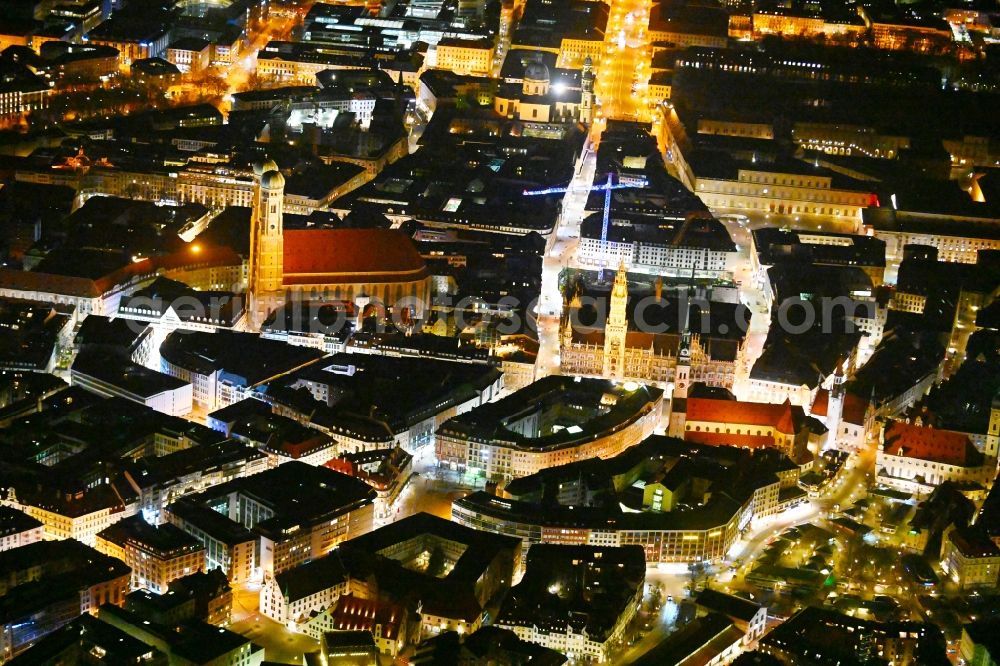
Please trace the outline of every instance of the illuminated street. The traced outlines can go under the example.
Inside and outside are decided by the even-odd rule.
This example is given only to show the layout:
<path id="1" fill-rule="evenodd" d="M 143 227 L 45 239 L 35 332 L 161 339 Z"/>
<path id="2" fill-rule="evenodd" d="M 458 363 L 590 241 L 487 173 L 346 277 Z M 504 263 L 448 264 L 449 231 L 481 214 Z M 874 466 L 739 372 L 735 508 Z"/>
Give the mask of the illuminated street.
<path id="1" fill-rule="evenodd" d="M 559 278 L 563 268 L 576 268 L 576 249 L 579 242 L 580 224 L 585 213 L 584 209 L 589 193 L 587 189 L 592 185 L 596 168 L 596 154 L 586 146 L 579 162 L 575 177 L 562 201 L 562 213 L 543 261 L 542 276 L 542 285 L 538 309 L 538 328 L 539 350 L 536 374 L 539 378 L 552 374 L 559 374 L 559 323 L 563 308 L 562 295 L 560 291 Z"/>
<path id="2" fill-rule="evenodd" d="M 286 627 L 258 613 L 244 620 L 231 625 L 230 629 L 244 636 L 263 648 L 265 652 L 264 658 L 269 661 L 286 664 L 304 664 L 304 654 L 319 651 L 319 642 L 304 634 L 291 631 Z"/>
<path id="3" fill-rule="evenodd" d="M 248 84 L 255 75 L 257 64 L 257 52 L 271 41 L 279 41 L 289 39 L 293 30 L 301 19 L 307 12 L 312 3 L 310 2 L 299 8 L 293 16 L 283 16 L 270 20 L 265 29 L 255 34 L 249 43 L 241 53 L 239 59 L 224 71 L 223 75 L 228 87 L 219 108 L 226 114 L 231 107 L 231 94 L 248 89 Z"/>
<path id="4" fill-rule="evenodd" d="M 606 32 L 604 52 L 598 72 L 596 92 L 601 107 L 601 115 L 606 119 L 649 121 L 650 113 L 646 98 L 646 90 L 650 75 L 651 49 L 648 43 L 649 12 L 652 5 L 651 0 L 614 0 L 611 4 Z"/>
<path id="5" fill-rule="evenodd" d="M 748 530 L 731 550 L 727 559 L 715 567 L 716 574 L 712 576 L 711 585 L 712 589 L 729 589 L 728 583 L 733 579 L 733 573 L 729 571 L 729 566 L 739 562 L 740 571 L 745 571 L 753 562 L 769 541 L 789 528 L 806 523 L 820 521 L 829 515 L 834 506 L 847 506 L 866 495 L 867 479 L 873 471 L 874 459 L 874 449 L 868 448 L 867 452 L 853 458 L 850 467 L 842 472 L 822 496 L 752 526 Z M 665 604 L 660 622 L 652 626 L 648 633 L 627 652 L 623 663 L 628 663 L 646 653 L 677 628 L 673 623 L 676 616 L 676 605 L 688 597 L 691 577 L 684 565 L 674 567 L 650 568 L 647 574 L 647 585 L 659 584 L 674 601 Z"/>

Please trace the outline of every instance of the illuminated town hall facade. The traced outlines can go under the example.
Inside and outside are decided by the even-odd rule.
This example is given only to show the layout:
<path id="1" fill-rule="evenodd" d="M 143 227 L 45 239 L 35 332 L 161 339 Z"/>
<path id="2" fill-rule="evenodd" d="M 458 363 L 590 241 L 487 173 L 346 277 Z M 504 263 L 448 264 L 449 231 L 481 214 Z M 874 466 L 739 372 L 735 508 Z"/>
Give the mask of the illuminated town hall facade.
<path id="1" fill-rule="evenodd" d="M 649 383 L 674 384 L 674 395 L 684 396 L 691 383 L 696 382 L 732 389 L 738 370 L 742 367 L 744 346 L 742 339 L 707 336 L 691 331 L 685 316 L 678 332 L 646 332 L 628 321 L 627 313 L 629 298 L 627 273 L 623 265 L 618 270 L 611 292 L 607 318 L 603 328 L 576 325 L 575 310 L 580 306 L 572 300 L 565 309 L 560 340 L 560 364 L 563 373 Z"/>

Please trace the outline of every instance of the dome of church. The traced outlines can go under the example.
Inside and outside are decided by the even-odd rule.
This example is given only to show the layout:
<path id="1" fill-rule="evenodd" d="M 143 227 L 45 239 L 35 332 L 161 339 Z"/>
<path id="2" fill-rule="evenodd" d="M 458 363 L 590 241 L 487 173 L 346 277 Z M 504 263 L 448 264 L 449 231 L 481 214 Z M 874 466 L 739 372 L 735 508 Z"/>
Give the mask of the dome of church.
<path id="1" fill-rule="evenodd" d="M 525 70 L 524 77 L 526 80 L 539 81 L 548 81 L 550 77 L 549 71 L 547 67 L 544 63 L 536 61 L 529 64 Z"/>
<path id="2" fill-rule="evenodd" d="M 284 178 L 280 172 L 276 167 L 266 171 L 261 177 L 261 187 L 269 189 L 283 188 L 285 184 Z"/>
<path id="3" fill-rule="evenodd" d="M 273 159 L 269 159 L 265 160 L 258 160 L 253 162 L 252 169 L 255 177 L 259 178 L 264 174 L 270 171 L 277 171 L 278 167 L 276 163 Z"/>

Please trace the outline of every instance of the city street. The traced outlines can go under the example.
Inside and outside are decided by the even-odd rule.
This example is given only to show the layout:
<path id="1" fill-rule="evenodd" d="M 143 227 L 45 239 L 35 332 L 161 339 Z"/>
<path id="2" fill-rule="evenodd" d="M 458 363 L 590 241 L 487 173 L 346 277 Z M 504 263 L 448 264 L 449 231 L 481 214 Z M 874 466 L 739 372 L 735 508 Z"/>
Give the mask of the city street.
<path id="1" fill-rule="evenodd" d="M 239 59 L 226 69 L 223 75 L 228 86 L 226 93 L 223 97 L 220 106 L 220 110 L 227 115 L 232 105 L 232 94 L 247 89 L 248 84 L 256 71 L 258 51 L 273 40 L 285 40 L 289 39 L 295 27 L 308 10 L 308 7 L 303 7 L 295 17 L 284 17 L 273 18 L 268 21 L 266 29 L 257 33 L 240 53 Z"/>
<path id="2" fill-rule="evenodd" d="M 232 624 L 229 628 L 251 640 L 255 644 L 264 648 L 264 660 L 272 662 L 290 664 L 304 664 L 304 653 L 319 651 L 319 642 L 304 634 L 291 631 L 286 627 L 270 619 L 259 614 L 255 614 L 249 618 Z"/>
<path id="3" fill-rule="evenodd" d="M 393 520 L 398 520 L 422 512 L 428 513 L 450 520 L 452 502 L 472 492 L 473 488 L 460 482 L 457 473 L 449 473 L 431 468 L 425 468 L 423 472 L 415 473 L 397 501 Z M 453 474 L 453 479 L 445 478 Z"/>
<path id="4" fill-rule="evenodd" d="M 867 494 L 866 476 L 874 471 L 875 448 L 870 448 L 857 456 L 853 457 L 830 486 L 827 493 L 820 497 L 766 520 L 752 524 L 748 532 L 733 547 L 711 580 L 710 587 L 724 591 L 735 574 L 729 570 L 729 565 L 739 562 L 742 571 L 746 571 L 770 540 L 787 529 L 801 524 L 820 520 L 827 516 L 835 506 L 847 506 Z M 687 597 L 691 576 L 684 565 L 674 567 L 652 568 L 647 571 L 646 582 L 648 586 L 659 584 L 667 596 L 675 601 L 664 603 L 659 623 L 653 625 L 649 632 L 623 655 L 622 663 L 629 663 L 647 652 L 668 636 L 675 630 L 676 604 Z"/>
<path id="5" fill-rule="evenodd" d="M 232 621 L 228 628 L 250 639 L 265 650 L 264 658 L 268 661 L 289 664 L 302 664 L 304 653 L 318 651 L 319 643 L 305 634 L 292 631 L 287 627 L 264 616 L 259 613 L 259 585 L 250 585 L 236 588 L 233 593 Z"/>
<path id="6" fill-rule="evenodd" d="M 598 71 L 596 94 L 600 105 L 600 114 L 605 118 L 649 122 L 650 111 L 645 94 L 650 76 L 651 48 L 648 42 L 649 13 L 652 5 L 651 0 L 617 0 L 611 4 L 605 38 L 604 52 Z"/>
<path id="7" fill-rule="evenodd" d="M 584 209 L 589 193 L 588 188 L 592 186 L 596 168 L 596 155 L 588 146 L 581 157 L 575 177 L 562 202 L 562 213 L 559 218 L 543 263 L 542 285 L 538 309 L 538 327 L 539 350 L 536 372 L 538 378 L 559 373 L 559 324 L 563 306 L 559 283 L 559 277 L 562 270 L 568 267 L 576 267 L 576 251 L 579 241 L 580 225 L 585 213 Z"/>
<path id="8" fill-rule="evenodd" d="M 874 473 L 875 447 L 871 446 L 852 458 L 823 495 L 793 509 L 774 517 L 770 520 L 753 526 L 753 532 L 747 535 L 730 550 L 729 557 L 730 561 L 741 560 L 745 566 L 759 555 L 768 540 L 792 526 L 826 517 L 836 506 L 846 507 L 867 494 L 867 478 Z"/>
<path id="9" fill-rule="evenodd" d="M 432 444 L 419 448 L 412 462 L 413 474 L 397 500 L 392 518 L 384 522 L 398 520 L 422 512 L 428 513 L 450 520 L 452 502 L 474 491 L 483 489 L 483 479 L 473 478 L 445 468 L 438 468 Z"/>

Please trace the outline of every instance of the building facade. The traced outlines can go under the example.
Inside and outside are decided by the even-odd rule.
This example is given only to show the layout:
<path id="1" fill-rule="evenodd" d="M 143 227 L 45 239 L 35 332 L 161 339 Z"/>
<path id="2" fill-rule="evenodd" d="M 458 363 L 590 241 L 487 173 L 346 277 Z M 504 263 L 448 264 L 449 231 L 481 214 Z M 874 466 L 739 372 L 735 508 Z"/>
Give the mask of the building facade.
<path id="1" fill-rule="evenodd" d="M 876 462 L 876 477 L 879 482 L 893 488 L 923 496 L 945 481 L 985 488 L 991 483 L 996 473 L 996 451 L 979 452 L 966 434 L 890 420 L 884 425 L 880 434 Z"/>
<path id="2" fill-rule="evenodd" d="M 440 465 L 498 480 L 507 480 L 529 475 L 550 467 L 595 457 L 606 458 L 616 456 L 651 435 L 661 416 L 663 392 L 651 386 L 619 387 L 605 380 L 556 377 L 548 377 L 504 398 L 448 420 L 436 431 L 435 450 Z M 583 405 L 596 398 L 603 403 L 596 412 Z M 553 427 L 560 414 L 572 425 Z"/>
<path id="3" fill-rule="evenodd" d="M 96 536 L 96 547 L 98 551 L 124 561 L 132 570 L 131 585 L 132 589 L 147 589 L 158 594 L 165 594 L 172 580 L 205 570 L 205 550 L 202 544 L 175 526 L 167 524 L 156 527 L 148 524 L 139 516 L 133 516 L 102 531 Z"/>
<path id="4" fill-rule="evenodd" d="M 689 330 L 686 316 L 680 334 L 654 333 L 632 330 L 626 314 L 628 301 L 628 280 L 625 266 L 621 263 L 611 293 L 609 311 L 604 330 L 583 330 L 573 324 L 576 317 L 571 303 L 564 317 L 560 339 L 560 363 L 563 374 L 597 376 L 624 381 L 649 382 L 662 385 L 673 384 L 674 391 L 684 391 L 693 381 L 731 389 L 743 362 L 744 340 L 708 338 Z"/>

